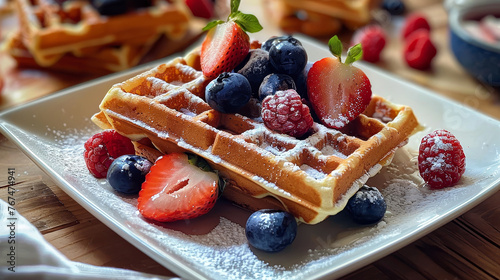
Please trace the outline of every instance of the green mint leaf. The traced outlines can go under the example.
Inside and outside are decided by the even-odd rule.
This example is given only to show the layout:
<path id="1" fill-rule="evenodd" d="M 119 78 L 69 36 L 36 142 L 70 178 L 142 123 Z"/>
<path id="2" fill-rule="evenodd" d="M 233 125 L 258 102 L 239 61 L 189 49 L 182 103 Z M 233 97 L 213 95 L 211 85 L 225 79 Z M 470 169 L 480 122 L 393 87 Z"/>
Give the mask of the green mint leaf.
<path id="1" fill-rule="evenodd" d="M 263 29 L 256 16 L 255 16 L 251 14 L 246 14 L 238 11 L 231 16 L 231 19 L 235 21 L 245 32 L 254 33 L 259 31 Z"/>
<path id="2" fill-rule="evenodd" d="M 347 64 L 350 64 L 356 61 L 361 59 L 363 55 L 363 52 L 361 44 L 357 44 L 348 49 L 347 56 L 345 63 Z"/>
<path id="3" fill-rule="evenodd" d="M 237 12 L 239 10 L 240 2 L 242 1 L 238 0 L 231 0 L 230 6 L 231 8 L 231 14 Z"/>
<path id="4" fill-rule="evenodd" d="M 214 20 L 210 22 L 201 30 L 206 31 L 207 31 L 220 24 L 224 23 L 224 21 L 222 20 Z"/>
<path id="5" fill-rule="evenodd" d="M 328 45 L 331 53 L 335 56 L 339 58 L 339 60 L 341 60 L 342 50 L 343 52 L 343 47 L 342 43 L 339 38 L 335 35 L 329 40 Z"/>

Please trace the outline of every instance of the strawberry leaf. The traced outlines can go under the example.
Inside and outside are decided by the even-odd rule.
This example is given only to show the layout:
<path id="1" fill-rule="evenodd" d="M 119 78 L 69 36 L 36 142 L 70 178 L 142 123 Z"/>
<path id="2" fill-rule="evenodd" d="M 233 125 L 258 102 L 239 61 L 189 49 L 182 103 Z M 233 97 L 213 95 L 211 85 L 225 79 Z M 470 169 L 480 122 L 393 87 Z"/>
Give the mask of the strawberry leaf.
<path id="1" fill-rule="evenodd" d="M 328 45 L 331 53 L 335 56 L 339 58 L 339 60 L 341 60 L 342 50 L 343 52 L 343 47 L 342 43 L 339 38 L 335 35 L 329 40 Z"/>
<path id="2" fill-rule="evenodd" d="M 362 49 L 361 44 L 357 44 L 348 49 L 347 56 L 345 63 L 346 64 L 350 64 L 362 58 L 363 54 L 363 50 Z"/>
<path id="3" fill-rule="evenodd" d="M 201 30 L 206 31 L 207 31 L 220 24 L 224 23 L 224 21 L 222 20 L 214 20 L 210 22 Z"/>
<path id="4" fill-rule="evenodd" d="M 239 10 L 239 6 L 241 1 L 239 0 L 231 0 L 230 6 L 231 8 L 231 14 L 237 12 Z"/>
<path id="5" fill-rule="evenodd" d="M 251 14 L 246 14 L 239 11 L 237 11 L 231 15 L 231 19 L 235 21 L 245 32 L 254 33 L 259 31 L 263 29 L 256 16 L 255 16 Z"/>

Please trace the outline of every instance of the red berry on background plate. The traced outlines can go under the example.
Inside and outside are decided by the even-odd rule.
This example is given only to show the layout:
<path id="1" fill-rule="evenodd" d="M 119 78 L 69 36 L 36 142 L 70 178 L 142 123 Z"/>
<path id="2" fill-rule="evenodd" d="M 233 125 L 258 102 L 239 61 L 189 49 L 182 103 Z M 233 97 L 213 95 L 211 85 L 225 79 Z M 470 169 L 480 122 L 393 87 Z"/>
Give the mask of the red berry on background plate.
<path id="1" fill-rule="evenodd" d="M 255 16 L 248 14 L 244 14 L 238 10 L 239 6 L 239 1 L 231 0 L 231 11 L 227 21 L 217 20 L 213 20 L 202 29 L 208 32 L 202 44 L 200 53 L 201 67 L 203 74 L 210 79 L 214 79 L 223 72 L 230 72 L 245 59 L 250 49 L 250 40 L 247 32 L 255 32 L 260 31 L 262 27 Z"/>
<path id="2" fill-rule="evenodd" d="M 352 65 L 352 63 L 360 59 L 364 55 L 360 43 L 350 48 L 345 62 L 341 62 L 342 44 L 336 35 L 329 42 L 330 50 L 335 57 L 326 57 L 314 63 L 308 73 L 307 80 L 308 97 L 311 105 L 316 115 L 325 126 L 336 129 L 340 129 L 364 112 L 371 100 L 372 93 L 370 80 L 362 70 Z"/>
<path id="3" fill-rule="evenodd" d="M 212 1 L 210 0 L 185 0 L 186 5 L 188 6 L 194 16 L 209 19 L 213 17 L 214 13 L 214 5 Z"/>
<path id="4" fill-rule="evenodd" d="M 431 30 L 430 24 L 429 23 L 426 17 L 422 14 L 418 13 L 415 13 L 408 16 L 402 28 L 402 34 L 401 36 L 405 39 L 407 39 L 410 34 L 417 30 L 422 29 L 429 31 Z"/>
<path id="5" fill-rule="evenodd" d="M 457 183 L 465 171 L 465 155 L 462 147 L 458 139 L 453 134 L 446 130 L 437 130 L 423 137 L 419 148 L 418 163 L 419 173 L 424 180 L 431 188 L 438 189 L 451 186 Z"/>
<path id="6" fill-rule="evenodd" d="M 265 98 L 262 103 L 262 118 L 265 124 L 269 129 L 295 137 L 300 137 L 307 133 L 312 126 L 313 120 L 308 106 L 303 103 L 299 94 L 295 90 L 291 89 L 289 90 L 281 91 L 277 91 L 274 95 L 270 95 Z"/>
<path id="7" fill-rule="evenodd" d="M 173 153 L 165 155 L 157 160 L 148 173 L 139 193 L 138 204 L 139 211 L 145 218 L 161 222 L 170 222 L 178 220 L 191 219 L 207 213 L 212 209 L 219 195 L 219 178 L 217 174 L 211 170 L 205 160 L 194 155 L 189 155 L 182 153 Z"/>
<path id="8" fill-rule="evenodd" d="M 437 54 L 437 50 L 435 46 L 430 37 L 429 30 L 421 29 L 414 32 L 406 39 L 404 47 L 404 58 L 408 65 L 414 69 L 423 70 L 430 68 L 432 61 Z"/>
<path id="9" fill-rule="evenodd" d="M 97 178 L 106 178 L 108 169 L 112 162 L 117 158 L 123 155 L 131 154 L 135 154 L 135 150 L 131 140 L 127 137 L 123 136 L 114 130 L 105 130 L 94 135 L 85 142 L 84 147 L 85 148 L 84 157 L 86 165 L 91 174 Z"/>
<path id="10" fill-rule="evenodd" d="M 384 30 L 381 26 L 377 25 L 369 25 L 364 27 L 357 30 L 354 34 L 351 41 L 351 45 L 355 45 L 360 43 L 363 51 L 363 55 L 362 59 L 366 61 L 374 63 L 380 60 L 380 55 L 386 44 L 386 34 Z"/>

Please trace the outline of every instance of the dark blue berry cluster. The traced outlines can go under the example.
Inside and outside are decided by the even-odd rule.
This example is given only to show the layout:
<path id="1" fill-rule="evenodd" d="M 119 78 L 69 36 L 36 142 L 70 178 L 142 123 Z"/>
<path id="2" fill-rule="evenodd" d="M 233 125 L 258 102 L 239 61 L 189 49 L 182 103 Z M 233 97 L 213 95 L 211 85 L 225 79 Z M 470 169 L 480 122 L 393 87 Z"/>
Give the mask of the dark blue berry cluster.
<path id="1" fill-rule="evenodd" d="M 232 113 L 237 112 L 252 98 L 262 101 L 267 96 L 272 95 L 277 91 L 291 89 L 296 90 L 303 98 L 307 98 L 307 74 L 308 70 L 312 64 L 308 63 L 307 53 L 299 40 L 291 36 L 272 37 L 262 44 L 260 49 L 251 49 L 245 60 L 236 67 L 232 73 L 223 73 L 206 87 L 205 98 L 208 104 L 213 108 L 219 111 L 227 113 Z M 241 81 L 241 76 L 247 80 L 250 90 L 248 89 L 247 83 Z"/>

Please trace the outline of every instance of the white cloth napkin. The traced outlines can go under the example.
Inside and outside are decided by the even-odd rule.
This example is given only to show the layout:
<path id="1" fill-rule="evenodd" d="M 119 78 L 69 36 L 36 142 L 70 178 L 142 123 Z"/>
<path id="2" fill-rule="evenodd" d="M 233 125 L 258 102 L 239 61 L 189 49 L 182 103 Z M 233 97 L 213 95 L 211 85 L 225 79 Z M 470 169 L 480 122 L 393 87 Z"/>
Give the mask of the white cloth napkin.
<path id="1" fill-rule="evenodd" d="M 9 204 L 3 200 L 0 200 L 0 279 L 45 279 L 56 280 L 69 279 L 73 280 L 86 279 L 104 279 L 111 280 L 115 279 L 125 280 L 130 279 L 137 280 L 170 279 L 180 279 L 178 278 L 169 278 L 123 269 L 95 266 L 72 261 L 67 258 L 44 239 L 40 232 L 22 216 L 13 209 L 9 208 Z"/>

